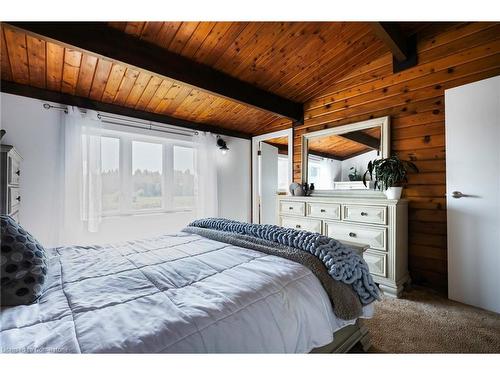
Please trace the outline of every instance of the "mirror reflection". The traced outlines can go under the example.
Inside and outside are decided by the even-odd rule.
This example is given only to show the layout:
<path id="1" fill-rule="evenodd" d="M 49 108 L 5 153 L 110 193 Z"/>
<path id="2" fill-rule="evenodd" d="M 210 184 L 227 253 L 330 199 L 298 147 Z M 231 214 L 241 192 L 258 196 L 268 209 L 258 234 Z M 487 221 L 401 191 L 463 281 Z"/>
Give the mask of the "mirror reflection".
<path id="1" fill-rule="evenodd" d="M 282 137 L 277 137 L 261 142 L 267 145 L 263 146 L 261 144 L 261 155 L 264 155 L 266 167 L 270 165 L 276 165 L 276 173 L 274 173 L 272 179 L 273 183 L 272 190 L 274 194 L 285 194 L 288 190 L 289 182 L 288 159 L 288 137 L 284 136 Z M 270 159 L 270 163 L 266 162 Z"/>
<path id="2" fill-rule="evenodd" d="M 368 162 L 380 156 L 381 148 L 381 126 L 377 126 L 370 128 L 361 130 L 351 131 L 339 134 L 330 134 L 309 138 L 307 145 L 307 155 L 308 161 L 307 172 L 307 181 L 314 184 L 316 190 L 337 190 L 366 189 L 371 186 L 365 187 L 362 181 L 363 174 L 365 173 Z"/>

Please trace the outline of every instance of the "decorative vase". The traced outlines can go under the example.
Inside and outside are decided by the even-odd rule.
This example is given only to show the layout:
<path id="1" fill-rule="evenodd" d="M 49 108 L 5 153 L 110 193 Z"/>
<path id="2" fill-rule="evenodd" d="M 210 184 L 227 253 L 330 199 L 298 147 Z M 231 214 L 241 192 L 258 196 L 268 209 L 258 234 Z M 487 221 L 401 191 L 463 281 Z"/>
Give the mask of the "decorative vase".
<path id="1" fill-rule="evenodd" d="M 388 199 L 397 200 L 401 198 L 402 190 L 404 188 L 400 187 L 389 187 L 384 192 L 387 198 Z"/>
<path id="2" fill-rule="evenodd" d="M 297 196 L 304 196 L 305 194 L 305 192 L 302 186 L 298 185 L 294 190 L 294 195 Z"/>

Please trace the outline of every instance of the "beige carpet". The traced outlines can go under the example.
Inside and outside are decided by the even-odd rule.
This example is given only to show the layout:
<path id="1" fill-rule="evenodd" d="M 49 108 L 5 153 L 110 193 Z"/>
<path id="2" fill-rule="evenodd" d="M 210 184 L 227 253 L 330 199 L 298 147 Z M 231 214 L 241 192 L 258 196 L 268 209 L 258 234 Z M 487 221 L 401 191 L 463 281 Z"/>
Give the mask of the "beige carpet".
<path id="1" fill-rule="evenodd" d="M 372 346 L 368 352 L 383 353 L 500 353 L 500 315 L 466 305 L 451 301 L 432 291 L 419 287 L 415 287 L 404 293 L 401 299 L 385 298 L 376 304 L 375 318 L 364 321 L 370 332 Z"/>

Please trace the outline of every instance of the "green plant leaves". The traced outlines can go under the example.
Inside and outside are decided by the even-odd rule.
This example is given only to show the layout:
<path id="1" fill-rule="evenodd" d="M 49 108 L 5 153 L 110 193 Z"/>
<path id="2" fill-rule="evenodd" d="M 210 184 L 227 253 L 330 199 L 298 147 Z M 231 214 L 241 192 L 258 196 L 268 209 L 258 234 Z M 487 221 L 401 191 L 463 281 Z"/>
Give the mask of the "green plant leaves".
<path id="1" fill-rule="evenodd" d="M 366 187 L 367 185 L 367 176 L 369 176 L 370 180 L 374 180 L 374 189 L 384 190 L 390 187 L 396 186 L 407 182 L 407 174 L 409 171 L 418 172 L 418 169 L 415 164 L 409 161 L 401 160 L 395 155 L 392 156 L 384 159 L 376 159 L 368 163 L 366 171 L 363 176 L 363 182 Z"/>

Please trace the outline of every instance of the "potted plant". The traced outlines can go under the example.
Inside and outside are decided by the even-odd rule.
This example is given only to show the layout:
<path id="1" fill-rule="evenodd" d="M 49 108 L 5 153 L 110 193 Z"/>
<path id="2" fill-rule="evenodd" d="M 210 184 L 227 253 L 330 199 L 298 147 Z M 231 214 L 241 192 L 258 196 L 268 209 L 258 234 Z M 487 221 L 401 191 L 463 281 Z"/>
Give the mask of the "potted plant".
<path id="1" fill-rule="evenodd" d="M 408 171 L 418 172 L 418 169 L 415 164 L 409 161 L 400 160 L 396 155 L 390 156 L 392 157 L 381 159 L 376 159 L 368 163 L 367 170 L 363 176 L 363 182 L 366 187 L 368 174 L 373 181 L 374 178 L 374 189 L 383 190 L 388 199 L 399 199 L 401 196 L 403 184 L 407 182 L 407 175 Z"/>

